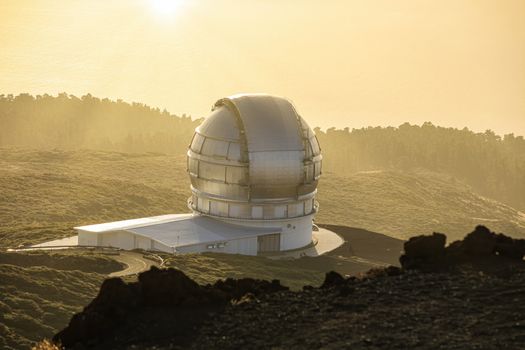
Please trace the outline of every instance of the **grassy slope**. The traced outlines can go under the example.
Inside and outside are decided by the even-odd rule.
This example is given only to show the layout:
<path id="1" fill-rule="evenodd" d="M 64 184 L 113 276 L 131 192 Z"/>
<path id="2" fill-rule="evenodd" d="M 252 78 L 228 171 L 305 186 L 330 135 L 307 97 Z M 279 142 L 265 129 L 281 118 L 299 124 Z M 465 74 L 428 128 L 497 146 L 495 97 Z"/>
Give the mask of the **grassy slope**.
<path id="1" fill-rule="evenodd" d="M 78 152 L 13 150 L 0 149 L 0 246 L 9 247 L 21 244 L 37 243 L 74 234 L 72 226 L 145 216 L 187 211 L 186 199 L 189 195 L 189 183 L 185 170 L 185 158 L 153 154 L 132 155 L 116 153 L 85 151 Z M 464 185 L 437 174 L 360 173 L 344 176 L 325 174 L 319 188 L 320 213 L 317 222 L 359 227 L 401 238 L 437 230 L 448 233 L 450 239 L 455 239 L 470 231 L 475 224 L 485 223 L 495 230 L 522 237 L 525 232 L 525 221 L 519 212 L 493 201 L 481 198 Z M 96 272 L 91 260 L 86 260 L 87 269 L 73 270 L 57 266 L 56 257 L 46 262 L 44 258 L 15 261 L 0 257 L 0 315 L 4 315 L 0 323 L 0 348 L 8 344 L 26 348 L 30 342 L 52 334 L 56 329 L 64 326 L 68 319 L 94 296 L 104 275 Z M 320 284 L 325 271 L 332 269 L 344 272 L 356 272 L 364 268 L 353 262 L 343 263 L 327 257 L 297 261 L 270 261 L 265 258 L 206 254 L 171 257 L 168 264 L 181 269 L 201 283 L 212 282 L 218 278 L 247 276 L 270 279 L 277 278 L 295 289 L 305 284 Z"/>
<path id="2" fill-rule="evenodd" d="M 363 228 L 371 231 L 383 233 L 396 238 L 405 239 L 415 235 L 428 234 L 435 231 L 446 233 L 450 241 L 460 239 L 476 225 L 483 224 L 495 231 L 502 232 L 515 237 L 525 238 L 525 215 L 515 209 L 496 201 L 485 198 L 475 193 L 467 186 L 446 175 L 426 172 L 403 173 L 397 172 L 364 172 L 343 176 L 332 174 L 324 174 L 319 186 L 319 201 L 321 205 L 317 221 L 327 223 Z"/>
<path id="3" fill-rule="evenodd" d="M 96 294 L 102 281 L 108 272 L 119 270 L 121 265 L 106 257 L 83 255 L 72 256 L 65 253 L 57 253 L 51 254 L 37 252 L 28 254 L 8 253 L 0 253 L 0 349 L 11 349 L 28 348 L 35 342 L 47 337 L 52 336 L 55 332 L 64 327 L 75 312 L 79 312 Z"/>
<path id="4" fill-rule="evenodd" d="M 74 234 L 71 228 L 77 225 L 177 212 L 187 212 L 186 200 L 189 195 L 189 182 L 186 174 L 184 157 L 149 154 L 137 155 L 89 151 L 79 152 L 52 151 L 48 152 L 0 149 L 0 246 L 11 246 L 20 244 L 35 243 Z M 447 233 L 450 239 L 460 238 L 476 224 L 487 224 L 494 230 L 521 237 L 525 236 L 525 217 L 514 209 L 494 201 L 485 199 L 474 193 L 466 186 L 445 176 L 431 173 L 407 174 L 392 172 L 376 172 L 372 173 L 360 173 L 343 176 L 328 173 L 323 176 L 319 188 L 320 213 L 317 217 L 317 222 L 359 227 L 404 239 L 412 235 L 440 231 Z"/>
<path id="5" fill-rule="evenodd" d="M 127 155 L 116 153 L 92 152 L 67 152 L 57 151 L 49 152 L 0 150 L 0 189 L 3 193 L 0 197 L 0 245 L 5 246 L 41 242 L 74 234 L 72 226 L 150 215 L 188 211 L 185 204 L 188 193 L 184 162 L 182 158 L 152 155 Z"/>

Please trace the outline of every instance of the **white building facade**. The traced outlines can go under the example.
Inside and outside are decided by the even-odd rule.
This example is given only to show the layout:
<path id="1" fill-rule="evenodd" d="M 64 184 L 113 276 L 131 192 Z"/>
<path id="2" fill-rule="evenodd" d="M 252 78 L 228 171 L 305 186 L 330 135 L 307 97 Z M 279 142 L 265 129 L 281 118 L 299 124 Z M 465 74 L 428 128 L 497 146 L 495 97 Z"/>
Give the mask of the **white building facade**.
<path id="1" fill-rule="evenodd" d="M 314 133 L 288 100 L 278 97 L 261 94 L 244 94 L 221 99 L 215 103 L 212 112 L 196 130 L 187 153 L 187 168 L 191 183 L 191 196 L 187 203 L 193 214 L 181 214 L 78 227 L 80 245 L 112 246 L 124 249 L 140 249 L 170 252 L 192 252 L 211 251 L 252 255 L 297 249 L 312 244 L 312 220 L 319 207 L 315 199 L 317 184 L 321 174 L 322 157 L 319 145 Z"/>

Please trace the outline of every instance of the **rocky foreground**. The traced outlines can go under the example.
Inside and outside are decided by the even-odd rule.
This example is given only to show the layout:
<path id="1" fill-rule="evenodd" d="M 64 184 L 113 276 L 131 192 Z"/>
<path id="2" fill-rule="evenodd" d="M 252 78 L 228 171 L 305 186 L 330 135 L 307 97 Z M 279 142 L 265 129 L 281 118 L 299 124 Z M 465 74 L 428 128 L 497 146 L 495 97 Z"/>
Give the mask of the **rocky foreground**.
<path id="1" fill-rule="evenodd" d="M 306 286 L 299 292 L 291 291 L 276 281 L 245 279 L 219 281 L 212 285 L 201 286 L 176 269 L 160 270 L 155 268 L 140 275 L 137 282 L 126 283 L 119 279 L 109 279 L 104 282 L 97 297 L 80 313 L 74 316 L 67 327 L 52 339 L 67 348 L 128 349 L 165 349 L 314 348 L 389 349 L 521 349 L 525 348 L 525 241 L 513 239 L 478 226 L 475 231 L 445 247 L 446 237 L 442 234 L 414 237 L 405 243 L 405 254 L 400 258 L 401 266 L 372 270 L 360 277 L 344 277 L 334 272 L 328 273 L 322 286 L 318 288 Z"/>

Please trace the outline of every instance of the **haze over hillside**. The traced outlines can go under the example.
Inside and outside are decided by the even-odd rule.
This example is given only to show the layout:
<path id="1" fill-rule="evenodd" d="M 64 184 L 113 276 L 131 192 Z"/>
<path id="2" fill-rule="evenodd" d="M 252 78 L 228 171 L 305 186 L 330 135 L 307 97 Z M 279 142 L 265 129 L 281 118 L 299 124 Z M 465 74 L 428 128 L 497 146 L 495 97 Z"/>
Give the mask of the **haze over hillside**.
<path id="1" fill-rule="evenodd" d="M 189 181 L 185 168 L 187 159 L 182 155 L 134 154 L 94 151 L 45 151 L 0 149 L 0 184 L 3 194 L 0 198 L 0 246 L 12 247 L 20 244 L 37 243 L 73 235 L 72 227 L 89 224 L 164 214 L 188 212 L 186 200 L 190 196 Z M 459 238 L 477 224 L 486 224 L 496 230 L 518 237 L 525 237 L 525 216 L 515 209 L 499 202 L 481 197 L 467 186 L 450 176 L 424 171 L 409 173 L 391 170 L 378 172 L 360 172 L 352 174 L 327 173 L 320 182 L 318 199 L 321 208 L 316 218 L 317 223 L 342 225 L 367 229 L 402 239 L 425 232 L 439 231 L 448 233 L 451 239 Z"/>
<path id="2" fill-rule="evenodd" d="M 336 129 L 316 130 L 324 157 L 324 174 L 319 186 L 320 211 L 316 217 L 316 223 L 358 227 L 385 234 L 389 237 L 361 230 L 361 239 L 347 238 L 352 242 L 330 256 L 292 261 L 268 261 L 263 257 L 197 255 L 165 257 L 167 264 L 178 268 L 202 283 L 213 283 L 217 278 L 238 277 L 279 278 L 288 286 L 299 288 L 305 284 L 320 285 L 324 273 L 330 270 L 353 274 L 364 271 L 381 262 L 395 263 L 402 239 L 418 234 L 436 231 L 446 232 L 451 240 L 458 238 L 478 224 L 487 224 L 494 230 L 518 237 L 525 237 L 525 215 L 508 204 L 523 209 L 524 139 L 520 136 L 508 135 L 501 137 L 491 132 L 483 133 L 440 127 L 427 123 L 420 126 L 404 124 L 396 128 Z M 72 226 L 163 214 L 187 212 L 186 200 L 190 194 L 185 153 L 194 129 L 200 122 L 141 104 L 101 99 L 88 95 L 79 98 L 68 94 L 35 96 L 25 94 L 17 96 L 0 95 L 0 246 L 5 248 L 37 243 L 73 235 Z M 98 284 L 106 277 L 96 266 L 102 265 L 112 270 L 105 255 L 89 253 L 72 262 L 66 253 L 13 254 L 0 252 L 1 294 L 8 296 L 0 301 L 0 347 L 26 348 L 43 337 L 49 337 L 63 327 L 71 316 L 95 296 Z M 369 251 L 368 257 L 353 256 L 360 244 Z M 386 248 L 377 246 L 376 237 L 393 245 Z M 480 193 L 506 203 L 484 197 Z"/>
<path id="3" fill-rule="evenodd" d="M 325 131 L 315 128 L 323 153 L 323 171 L 343 175 L 364 171 L 392 170 L 404 172 L 411 172 L 422 169 L 449 175 L 471 186 L 477 192 L 523 210 L 525 206 L 525 138 L 509 134 L 502 137 L 490 131 L 483 133 L 475 133 L 467 129 L 442 128 L 429 123 L 419 126 L 406 123 L 396 128 L 335 129 L 331 128 Z M 138 103 L 128 104 L 120 100 L 116 102 L 87 95 L 80 98 L 62 93 L 55 97 L 47 95 L 33 97 L 27 94 L 15 96 L 0 95 L 0 147 L 21 147 L 37 149 L 93 149 L 136 153 L 155 152 L 184 156 L 199 120 L 193 120 L 186 116 L 178 117 L 167 112 Z"/>
<path id="4" fill-rule="evenodd" d="M 299 288 L 305 284 L 319 285 L 325 272 L 332 270 L 353 274 L 364 271 L 383 261 L 395 263 L 402 239 L 418 234 L 439 231 L 448 233 L 450 239 L 458 238 L 478 224 L 488 224 L 492 229 L 518 237 L 525 237 L 525 215 L 512 207 L 478 194 L 482 193 L 522 208 L 524 137 L 509 135 L 500 137 L 491 132 L 483 133 L 437 127 L 428 123 L 421 126 L 404 124 L 397 128 L 338 129 L 316 130 L 324 155 L 324 174 L 319 187 L 320 211 L 316 218 L 317 223 L 358 227 L 385 234 L 389 237 L 362 230 L 361 239 L 348 238 L 352 243 L 331 256 L 295 261 L 268 261 L 263 257 L 199 255 L 165 257 L 167 264 L 178 268 L 202 283 L 213 283 L 217 278 L 238 277 L 279 278 L 288 286 Z M 73 226 L 170 213 L 187 212 L 186 200 L 190 193 L 186 167 L 186 148 L 198 123 L 187 116 L 180 117 L 137 103 L 130 104 L 86 95 L 80 98 L 64 94 L 55 97 L 47 95 L 34 97 L 26 95 L 0 97 L 0 246 L 7 247 L 37 243 L 73 235 Z M 8 296 L 0 300 L 0 348 L 26 348 L 43 337 L 50 337 L 65 325 L 70 317 L 95 296 L 98 286 L 105 277 L 104 273 L 117 269 L 105 255 L 89 253 L 73 260 L 65 253 L 12 254 L 0 253 L 1 294 Z M 352 257 L 363 248 L 367 249 L 369 255 Z M 390 242 L 386 250 L 374 240 Z"/>
<path id="5" fill-rule="evenodd" d="M 298 289 L 304 284 L 319 285 L 325 273 L 333 269 L 344 274 L 366 271 L 380 260 L 395 264 L 402 242 L 392 237 L 405 239 L 412 235 L 437 231 L 448 233 L 451 240 L 461 237 L 480 222 L 515 237 L 525 237 L 525 216 L 513 208 L 479 196 L 468 187 L 450 176 L 429 172 L 405 172 L 390 170 L 347 174 L 325 173 L 319 187 L 320 211 L 316 218 L 317 223 L 360 227 L 390 235 L 380 238 L 394 243 L 386 249 L 374 239 L 379 235 L 362 230 L 361 239 L 348 238 L 349 245 L 341 248 L 334 256 L 293 260 L 269 260 L 265 257 L 235 256 L 220 254 L 165 256 L 168 265 L 180 269 L 201 283 L 213 283 L 220 278 L 233 277 L 278 278 L 286 285 Z M 156 153 L 129 153 L 87 150 L 38 150 L 1 148 L 0 156 L 0 247 L 15 247 L 21 244 L 32 244 L 74 235 L 73 226 L 170 213 L 187 212 L 186 201 L 189 195 L 189 182 L 185 169 L 185 155 L 168 155 Z M 73 259 L 67 252 L 45 253 L 0 253 L 0 295 L 4 296 L 0 302 L 0 347 L 27 348 L 32 342 L 51 336 L 66 325 L 68 320 L 94 297 L 107 272 L 115 270 L 108 262 L 108 256 L 100 253 L 89 252 Z M 353 259 L 351 253 L 361 253 L 364 248 L 367 252 L 366 259 Z M 330 227 L 340 233 L 344 228 Z"/>
<path id="6" fill-rule="evenodd" d="M 477 348 L 516 348 L 525 341 L 525 98 L 525 0 L 329 0 L 117 0 L 95 1 L 47 0 L 0 0 L 0 350 L 58 348 L 37 343 L 56 334 L 66 348 L 228 348 Z M 322 177 L 317 185 L 321 159 L 310 131 L 291 114 L 264 121 L 251 109 L 239 119 L 255 121 L 239 142 L 216 142 L 222 132 L 194 140 L 195 159 L 186 156 L 195 131 L 218 99 L 242 93 L 262 93 L 287 98 L 318 136 L 322 155 Z M 242 240 L 225 225 L 219 230 L 211 218 L 193 217 L 156 226 L 150 218 L 132 222 L 151 222 L 132 231 L 151 231 L 149 239 L 117 231 L 78 237 L 73 227 L 191 211 L 195 202 L 203 214 L 216 213 L 266 221 L 243 221 Z M 294 198 L 301 189 L 263 164 L 293 157 L 299 162 L 304 151 L 304 167 L 293 168 L 309 194 Z M 79 244 L 65 249 L 40 250 L 32 245 L 57 240 L 75 242 Z M 201 253 L 180 254 L 181 238 L 195 239 Z M 220 254 L 235 246 L 250 246 L 259 255 Z M 273 196 L 258 204 L 254 190 L 260 182 Z M 197 181 L 191 189 L 187 165 L 197 165 Z M 248 188 L 248 202 L 224 196 Z M 209 235 L 193 227 L 204 220 L 214 226 Z M 158 242 L 176 241 L 171 250 L 156 251 Z M 259 96 L 265 108 L 274 109 L 276 100 Z M 250 141 L 253 135 L 264 136 L 257 151 Z M 223 131 L 228 113 L 217 113 Z M 312 233 L 308 208 L 316 209 Z M 223 189 L 208 199 L 219 180 Z M 315 152 L 313 172 L 307 155 Z M 267 243 L 274 249 L 300 249 L 265 252 Z M 285 235 L 277 234 L 274 217 Z M 270 141 L 279 154 L 267 151 Z M 143 247 L 131 251 L 116 247 Z"/>

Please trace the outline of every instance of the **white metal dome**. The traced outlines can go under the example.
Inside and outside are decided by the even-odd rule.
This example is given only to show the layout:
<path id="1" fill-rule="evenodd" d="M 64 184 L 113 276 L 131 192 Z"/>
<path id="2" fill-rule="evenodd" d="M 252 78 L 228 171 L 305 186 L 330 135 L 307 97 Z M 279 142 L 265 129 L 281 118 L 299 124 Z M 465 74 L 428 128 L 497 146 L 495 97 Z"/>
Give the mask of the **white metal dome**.
<path id="1" fill-rule="evenodd" d="M 209 251 L 250 255 L 267 254 L 304 248 L 315 253 L 319 252 L 318 248 L 310 249 L 319 239 L 313 240 L 313 218 L 318 208 L 315 198 L 320 175 L 322 158 L 317 140 L 313 132 L 287 99 L 261 94 L 246 94 L 227 97 L 216 102 L 211 113 L 196 130 L 187 153 L 187 168 L 191 181 L 192 196 L 188 200 L 188 204 L 193 213 L 167 215 L 77 227 L 79 244 L 160 251 L 171 253 L 188 253 Z M 342 239 L 331 240 L 342 243 Z"/>
<path id="2" fill-rule="evenodd" d="M 288 100 L 278 97 L 261 94 L 241 94 L 222 99 L 216 102 L 211 113 L 196 130 L 188 151 L 188 171 L 191 181 L 192 196 L 189 200 L 189 206 L 194 212 L 217 217 L 248 220 L 265 220 L 294 218 L 311 215 L 316 211 L 317 205 L 315 199 L 317 183 L 321 173 L 321 165 L 322 157 L 319 145 L 314 133 Z"/>

